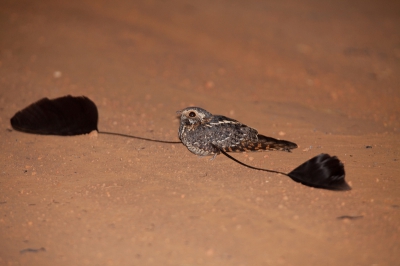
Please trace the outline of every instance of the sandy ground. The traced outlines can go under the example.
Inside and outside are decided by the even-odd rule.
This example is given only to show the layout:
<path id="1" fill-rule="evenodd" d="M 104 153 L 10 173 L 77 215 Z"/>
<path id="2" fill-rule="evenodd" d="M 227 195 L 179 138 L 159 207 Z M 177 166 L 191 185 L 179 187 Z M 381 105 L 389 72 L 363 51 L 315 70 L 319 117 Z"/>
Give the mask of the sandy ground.
<path id="1" fill-rule="evenodd" d="M 197 1 L 68 1 L 20 1 L 2 0 L 0 4 L 0 167 L 0 265 L 323 265 L 400 265 L 400 5 L 398 1 Z M 198 158 L 181 145 L 161 144 L 104 135 L 86 135 L 71 137 L 41 136 L 12 131 L 9 120 L 18 110 L 43 97 L 53 98 L 68 95 L 87 95 L 97 104 L 100 114 L 99 129 L 166 140 L 177 140 L 178 121 L 174 112 L 190 105 L 200 106 L 215 114 L 223 114 L 258 129 L 263 134 L 296 142 L 300 147 L 292 153 L 276 152 L 235 154 L 236 158 L 252 165 L 287 172 L 321 152 L 337 155 L 345 164 L 347 179 L 353 188 L 351 192 L 335 192 L 305 187 L 283 176 L 247 169 L 220 155 L 213 161 Z"/>

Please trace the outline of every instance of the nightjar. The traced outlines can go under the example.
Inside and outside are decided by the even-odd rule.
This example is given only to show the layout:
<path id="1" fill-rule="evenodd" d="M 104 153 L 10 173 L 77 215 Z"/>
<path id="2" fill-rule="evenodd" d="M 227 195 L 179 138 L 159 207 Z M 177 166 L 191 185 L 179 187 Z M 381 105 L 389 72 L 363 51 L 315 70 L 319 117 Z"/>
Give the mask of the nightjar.
<path id="1" fill-rule="evenodd" d="M 217 156 L 221 150 L 228 152 L 260 151 L 265 150 L 278 150 L 290 152 L 291 149 L 297 148 L 297 144 L 288 141 L 275 139 L 270 137 L 259 135 L 257 130 L 247 126 L 233 119 L 219 115 L 213 115 L 204 109 L 197 107 L 189 107 L 177 112 L 180 117 L 179 138 L 186 147 L 193 153 L 201 156 L 212 155 Z"/>

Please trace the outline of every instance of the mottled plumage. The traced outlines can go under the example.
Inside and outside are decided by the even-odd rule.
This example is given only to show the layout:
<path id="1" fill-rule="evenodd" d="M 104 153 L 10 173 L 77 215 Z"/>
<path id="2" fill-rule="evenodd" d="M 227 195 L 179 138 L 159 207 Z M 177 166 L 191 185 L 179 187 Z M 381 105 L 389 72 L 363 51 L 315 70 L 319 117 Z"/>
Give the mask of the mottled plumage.
<path id="1" fill-rule="evenodd" d="M 258 134 L 258 131 L 235 120 L 224 116 L 214 115 L 203 109 L 198 107 L 189 107 L 177 112 L 180 117 L 179 137 L 183 144 L 193 153 L 201 156 L 212 155 L 217 156 L 221 150 L 228 152 L 261 151 L 264 150 L 275 150 L 290 151 L 298 146 L 294 143 L 283 140 L 279 140 Z"/>

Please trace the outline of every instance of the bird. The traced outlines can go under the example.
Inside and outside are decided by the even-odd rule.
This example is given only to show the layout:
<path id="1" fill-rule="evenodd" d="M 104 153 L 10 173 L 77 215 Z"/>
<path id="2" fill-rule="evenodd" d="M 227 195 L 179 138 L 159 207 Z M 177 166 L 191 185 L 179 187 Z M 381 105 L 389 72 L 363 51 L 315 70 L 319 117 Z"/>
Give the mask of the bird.
<path id="1" fill-rule="evenodd" d="M 256 151 L 275 150 L 291 152 L 291 150 L 297 148 L 297 144 L 289 141 L 276 139 L 259 134 L 257 130 L 246 125 L 236 120 L 220 115 L 214 115 L 202 108 L 198 107 L 188 107 L 182 110 L 176 112 L 180 118 L 180 122 L 178 136 L 181 141 L 187 148 L 191 152 L 199 156 L 206 156 L 213 155 L 212 159 L 222 152 L 239 152 Z"/>

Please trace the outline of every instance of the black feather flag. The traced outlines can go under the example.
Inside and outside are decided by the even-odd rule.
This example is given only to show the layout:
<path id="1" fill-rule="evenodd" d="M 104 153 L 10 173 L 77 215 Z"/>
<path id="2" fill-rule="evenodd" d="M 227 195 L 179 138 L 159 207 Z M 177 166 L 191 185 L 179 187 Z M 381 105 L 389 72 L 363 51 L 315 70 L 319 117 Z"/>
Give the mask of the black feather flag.
<path id="1" fill-rule="evenodd" d="M 11 119 L 11 124 L 13 128 L 19 131 L 36 134 L 55 135 L 64 135 L 62 136 L 85 134 L 97 129 L 98 119 L 98 113 L 96 105 L 91 100 L 84 96 L 78 97 L 74 97 L 69 95 L 51 100 L 44 98 L 30 105 L 24 109 L 16 113 Z"/>
<path id="2" fill-rule="evenodd" d="M 334 190 L 350 190 L 351 188 L 345 181 L 345 172 L 343 163 L 335 156 L 330 156 L 329 154 L 325 154 L 321 153 L 323 154 L 318 155 L 307 161 L 286 175 L 292 179 L 305 185 L 320 188 L 324 188 Z"/>

